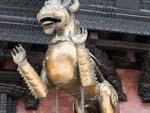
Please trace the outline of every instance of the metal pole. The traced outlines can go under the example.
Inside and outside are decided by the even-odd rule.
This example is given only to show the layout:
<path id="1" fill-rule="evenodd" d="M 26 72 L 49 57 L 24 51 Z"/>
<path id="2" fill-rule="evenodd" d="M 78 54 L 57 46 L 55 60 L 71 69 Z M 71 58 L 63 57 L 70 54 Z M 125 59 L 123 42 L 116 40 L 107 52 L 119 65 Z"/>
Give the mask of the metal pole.
<path id="1" fill-rule="evenodd" d="M 60 89 L 56 88 L 56 113 L 59 113 L 59 90 Z"/>
<path id="2" fill-rule="evenodd" d="M 84 89 L 82 85 L 81 88 L 81 113 L 84 113 L 85 112 L 84 103 L 85 99 L 84 101 Z"/>

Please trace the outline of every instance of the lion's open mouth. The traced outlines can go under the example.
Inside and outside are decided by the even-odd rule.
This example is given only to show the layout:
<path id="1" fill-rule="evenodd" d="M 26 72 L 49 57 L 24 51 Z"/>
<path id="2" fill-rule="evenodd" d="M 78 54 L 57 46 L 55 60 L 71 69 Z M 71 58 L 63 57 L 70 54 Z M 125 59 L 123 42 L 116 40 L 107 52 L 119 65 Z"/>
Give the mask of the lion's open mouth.
<path id="1" fill-rule="evenodd" d="M 51 25 L 50 26 L 54 24 L 60 23 L 61 21 L 61 19 L 58 19 L 50 17 L 48 17 L 41 19 L 40 22 L 43 26 Z"/>

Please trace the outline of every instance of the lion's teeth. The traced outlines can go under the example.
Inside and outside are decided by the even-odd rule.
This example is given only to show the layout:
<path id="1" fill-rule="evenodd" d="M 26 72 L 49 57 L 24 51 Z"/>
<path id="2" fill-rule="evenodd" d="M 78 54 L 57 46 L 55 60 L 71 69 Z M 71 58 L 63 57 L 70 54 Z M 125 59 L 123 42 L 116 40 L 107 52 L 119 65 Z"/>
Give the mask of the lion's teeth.
<path id="1" fill-rule="evenodd" d="M 55 22 L 51 21 L 46 21 L 41 24 L 44 25 L 53 24 Z"/>

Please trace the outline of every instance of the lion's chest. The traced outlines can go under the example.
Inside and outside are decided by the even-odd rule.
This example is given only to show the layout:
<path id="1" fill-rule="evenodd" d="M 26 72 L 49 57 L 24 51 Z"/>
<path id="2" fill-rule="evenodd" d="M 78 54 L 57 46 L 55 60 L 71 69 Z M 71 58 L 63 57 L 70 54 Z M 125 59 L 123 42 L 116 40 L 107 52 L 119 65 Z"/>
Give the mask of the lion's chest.
<path id="1" fill-rule="evenodd" d="M 76 69 L 77 63 L 77 59 L 76 48 L 74 44 L 70 42 L 66 41 L 67 42 L 60 42 L 54 45 L 51 45 L 48 50 L 45 58 L 45 66 L 47 74 L 51 81 L 55 84 L 67 84 L 74 79 L 75 73 L 77 71 Z"/>

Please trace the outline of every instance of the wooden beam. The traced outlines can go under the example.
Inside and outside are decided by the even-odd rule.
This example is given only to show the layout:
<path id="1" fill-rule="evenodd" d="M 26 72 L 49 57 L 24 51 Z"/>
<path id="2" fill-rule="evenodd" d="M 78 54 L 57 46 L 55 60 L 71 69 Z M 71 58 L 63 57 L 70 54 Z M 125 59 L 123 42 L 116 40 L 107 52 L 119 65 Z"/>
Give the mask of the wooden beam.
<path id="1" fill-rule="evenodd" d="M 99 40 L 101 39 L 97 40 L 92 39 L 90 42 L 97 46 L 101 48 L 108 49 L 114 49 L 122 51 L 126 51 L 131 50 L 137 52 L 145 52 L 150 51 L 150 44 L 140 43 L 133 42 L 121 41 L 107 40 Z"/>

